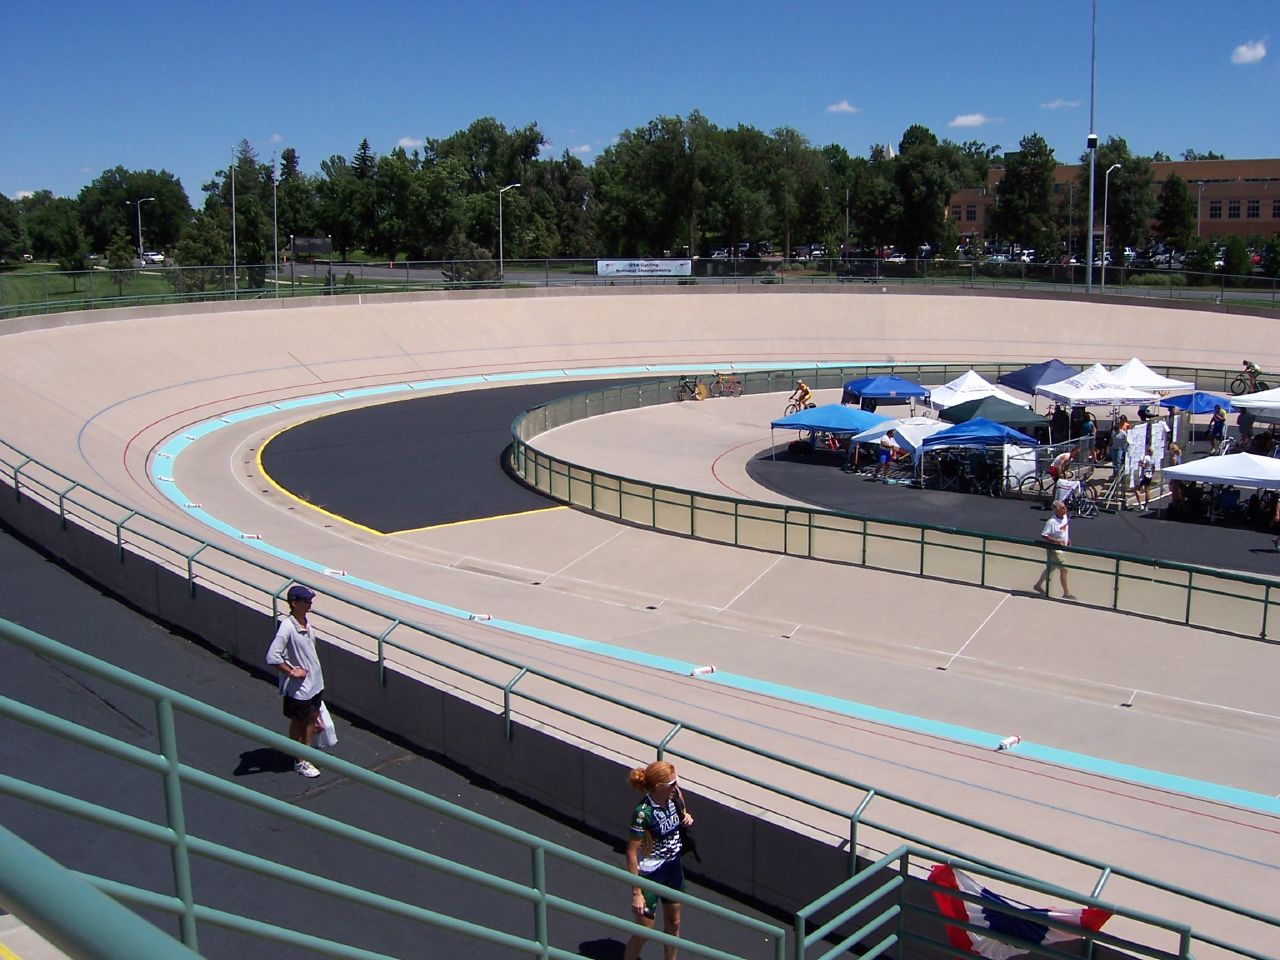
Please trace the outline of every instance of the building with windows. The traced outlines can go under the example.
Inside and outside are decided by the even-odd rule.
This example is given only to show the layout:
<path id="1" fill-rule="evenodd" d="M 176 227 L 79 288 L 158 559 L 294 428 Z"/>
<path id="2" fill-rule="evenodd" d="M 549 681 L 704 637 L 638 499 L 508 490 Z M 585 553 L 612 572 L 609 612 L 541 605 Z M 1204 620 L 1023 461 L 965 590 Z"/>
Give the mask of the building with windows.
<path id="1" fill-rule="evenodd" d="M 1270 237 L 1280 232 L 1280 163 L 1279 159 L 1160 161 L 1152 162 L 1154 200 L 1172 172 L 1185 181 L 1197 207 L 1198 234 L 1206 238 L 1224 241 L 1231 237 Z M 1004 172 L 1004 167 L 992 166 L 984 187 L 963 189 L 952 196 L 948 213 L 962 242 L 984 242 L 987 237 L 990 211 L 996 201 L 996 188 Z M 1069 222 L 1068 208 L 1079 205 L 1076 194 L 1087 189 L 1087 167 L 1060 164 L 1056 169 L 1054 192 L 1062 207 L 1064 220 Z M 1095 230 L 1100 233 L 1103 202 L 1103 170 L 1098 169 L 1095 184 Z M 1077 225 L 1073 232 L 1077 238 L 1083 237 L 1083 230 Z"/>

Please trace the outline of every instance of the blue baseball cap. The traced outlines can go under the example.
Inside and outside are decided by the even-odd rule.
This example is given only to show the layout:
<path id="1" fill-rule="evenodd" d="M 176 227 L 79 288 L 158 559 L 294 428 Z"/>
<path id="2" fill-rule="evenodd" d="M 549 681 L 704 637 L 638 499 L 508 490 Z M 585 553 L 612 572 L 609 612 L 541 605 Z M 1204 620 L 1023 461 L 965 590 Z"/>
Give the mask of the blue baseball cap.
<path id="1" fill-rule="evenodd" d="M 289 588 L 286 596 L 288 601 L 309 601 L 314 599 L 315 593 L 307 587 L 299 584 L 295 584 Z"/>

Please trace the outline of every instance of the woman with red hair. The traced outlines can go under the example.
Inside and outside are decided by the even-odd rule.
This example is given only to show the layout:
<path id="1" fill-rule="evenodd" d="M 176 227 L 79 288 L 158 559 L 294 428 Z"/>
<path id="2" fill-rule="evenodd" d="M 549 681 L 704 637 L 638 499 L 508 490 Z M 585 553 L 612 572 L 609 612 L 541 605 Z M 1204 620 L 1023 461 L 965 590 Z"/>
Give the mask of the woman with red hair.
<path id="1" fill-rule="evenodd" d="M 678 785 L 674 766 L 665 760 L 630 770 L 628 780 L 633 789 L 645 794 L 633 811 L 626 853 L 627 867 L 630 872 L 676 890 L 683 890 L 684 878 L 680 860 L 682 848 L 680 826 L 692 826 L 693 819 L 686 809 Z M 635 921 L 647 927 L 654 926 L 658 893 L 636 885 L 632 890 L 632 908 Z M 663 931 L 672 936 L 679 936 L 682 903 L 663 897 Z M 624 960 L 637 960 L 646 938 L 635 934 L 626 945 Z M 674 960 L 677 952 L 674 946 L 664 946 L 664 960 Z"/>

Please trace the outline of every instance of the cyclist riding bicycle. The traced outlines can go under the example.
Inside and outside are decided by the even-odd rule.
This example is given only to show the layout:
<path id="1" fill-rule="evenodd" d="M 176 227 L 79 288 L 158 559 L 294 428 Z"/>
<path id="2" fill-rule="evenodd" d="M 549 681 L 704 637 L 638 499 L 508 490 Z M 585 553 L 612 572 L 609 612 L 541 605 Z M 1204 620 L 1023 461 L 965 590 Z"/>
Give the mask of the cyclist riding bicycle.
<path id="1" fill-rule="evenodd" d="M 1244 371 L 1249 380 L 1251 391 L 1257 391 L 1257 380 L 1260 373 L 1260 368 L 1250 360 L 1247 359 L 1243 361 Z"/>
<path id="2" fill-rule="evenodd" d="M 811 406 L 812 391 L 803 380 L 795 380 L 795 388 L 789 399 L 802 408 L 806 408 Z"/>

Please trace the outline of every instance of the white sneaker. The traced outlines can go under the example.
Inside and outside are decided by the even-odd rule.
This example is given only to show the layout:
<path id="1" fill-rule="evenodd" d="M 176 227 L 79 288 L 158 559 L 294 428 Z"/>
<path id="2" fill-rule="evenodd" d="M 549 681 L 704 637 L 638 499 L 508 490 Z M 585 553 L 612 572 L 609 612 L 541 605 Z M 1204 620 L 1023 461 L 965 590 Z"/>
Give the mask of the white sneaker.
<path id="1" fill-rule="evenodd" d="M 308 761 L 304 760 L 300 760 L 295 763 L 294 769 L 297 773 L 308 778 L 314 778 L 320 776 L 320 770 Z"/>

